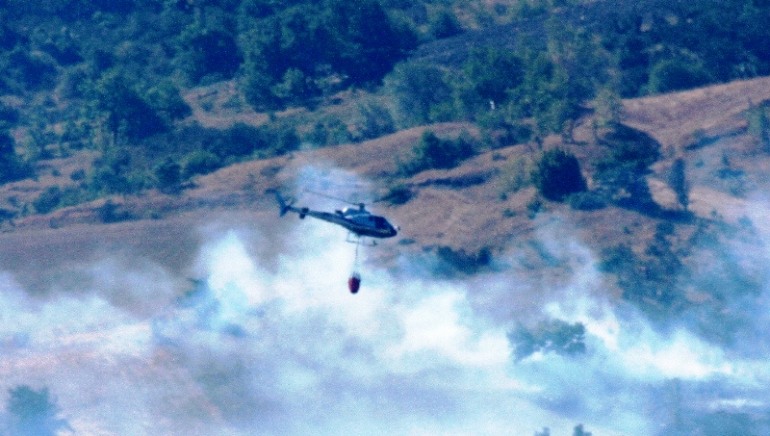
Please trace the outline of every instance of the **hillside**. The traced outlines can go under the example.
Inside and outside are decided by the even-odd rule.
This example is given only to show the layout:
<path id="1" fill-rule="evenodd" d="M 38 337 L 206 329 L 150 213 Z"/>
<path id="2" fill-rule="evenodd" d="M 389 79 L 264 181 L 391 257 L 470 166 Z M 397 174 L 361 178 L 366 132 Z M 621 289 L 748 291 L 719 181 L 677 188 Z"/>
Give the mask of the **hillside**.
<path id="1" fill-rule="evenodd" d="M 770 322 L 770 230 L 766 192 L 770 192 L 770 46 L 764 26 L 770 6 L 761 1 L 552 1 L 336 0 L 277 2 L 272 0 L 124 1 L 49 0 L 33 7 L 21 0 L 0 1 L 0 381 L 0 433 L 124 435 L 425 434 L 472 435 L 770 435 L 770 340 L 765 332 Z M 275 189 L 299 206 L 328 212 L 361 202 L 399 227 L 397 237 L 355 247 L 343 228 L 308 217 L 279 216 Z M 358 272 L 362 291 L 352 296 L 347 280 Z"/>
<path id="2" fill-rule="evenodd" d="M 250 217 L 256 228 L 272 228 L 276 220 L 276 205 L 268 190 L 278 188 L 300 197 L 299 202 L 326 209 L 341 206 L 296 190 L 299 186 L 358 201 L 372 201 L 384 197 L 396 185 L 408 190 L 412 196 L 403 204 L 376 203 L 370 206 L 404 228 L 398 242 L 390 242 L 372 252 L 389 259 L 398 253 L 432 251 L 445 247 L 460 255 L 459 260 L 474 261 L 484 249 L 495 255 L 522 250 L 527 253 L 541 223 L 556 219 L 566 220 L 595 252 L 627 243 L 641 252 L 660 219 L 611 205 L 596 211 L 577 211 L 564 204 L 545 202 L 535 219 L 528 208 L 537 195 L 532 187 L 507 195 L 505 186 L 512 163 L 535 152 L 531 145 L 514 145 L 483 152 L 453 169 L 424 171 L 411 177 L 395 176 L 398 157 L 406 159 L 426 128 L 445 138 L 468 132 L 479 135 L 472 125 L 449 123 L 411 129 L 362 143 L 294 153 L 288 156 L 237 164 L 195 179 L 194 186 L 178 195 L 164 195 L 157 192 L 111 199 L 117 212 L 130 219 L 131 223 L 101 224 L 104 200 L 16 220 L 4 225 L 4 240 L 14 241 L 23 236 L 29 250 L 25 256 L 10 255 L 10 259 L 37 258 L 36 251 L 45 251 L 51 236 L 84 238 L 87 233 L 100 240 L 116 238 L 114 245 L 120 246 L 125 231 L 133 235 L 131 244 L 146 254 L 168 251 L 155 232 L 164 233 L 180 215 L 204 223 L 212 216 L 231 214 Z M 770 98 L 770 79 L 762 78 L 679 93 L 624 101 L 623 122 L 648 133 L 662 144 L 663 155 L 647 178 L 654 198 L 664 210 L 679 210 L 675 195 L 666 179 L 674 158 L 683 156 L 687 163 L 687 176 L 690 186 L 690 210 L 705 223 L 737 225 L 747 217 L 754 226 L 765 226 L 753 204 L 755 194 L 767 188 L 763 174 L 768 163 L 748 128 L 747 113 L 751 102 Z M 590 144 L 590 118 L 584 118 L 575 134 L 579 145 L 560 144 L 556 137 L 549 139 L 547 147 L 566 147 L 588 163 L 598 150 Z M 23 196 L 26 191 L 49 182 L 46 176 L 38 182 L 20 182 L 6 187 L 6 198 Z M 87 156 L 50 161 L 50 173 L 67 174 Z M 726 165 L 734 176 L 725 177 Z M 692 219 L 682 227 L 696 226 Z M 79 242 L 78 247 L 98 244 Z M 40 245 L 33 243 L 42 234 Z"/>
<path id="3" fill-rule="evenodd" d="M 303 193 L 304 188 L 358 200 L 379 200 L 397 185 L 411 194 L 401 205 L 378 201 L 369 206 L 401 226 L 400 236 L 365 250 L 363 295 L 380 292 L 366 275 L 380 276 L 383 266 L 399 277 L 420 263 L 423 274 L 468 283 L 471 306 L 501 321 L 514 317 L 529 326 L 539 318 L 531 311 L 558 295 L 562 287 L 573 287 L 585 268 L 591 268 L 590 294 L 620 304 L 630 302 L 667 329 L 684 322 L 706 340 L 727 344 L 751 331 L 733 304 L 764 288 L 765 274 L 751 253 L 761 252 L 767 229 L 763 218 L 766 210 L 761 193 L 768 188 L 765 174 L 770 159 L 750 131 L 746 115 L 752 102 L 770 98 L 770 79 L 763 78 L 623 102 L 623 123 L 648 133 L 662 145 L 662 155 L 647 178 L 658 212 L 608 205 L 594 210 L 576 210 L 567 204 L 539 199 L 534 186 L 511 192 L 505 188 L 512 162 L 537 152 L 534 145 L 518 144 L 482 152 L 452 169 L 424 171 L 409 177 L 394 175 L 398 157 L 408 154 L 427 128 L 444 138 L 478 133 L 471 124 L 445 123 L 411 129 L 370 141 L 236 164 L 195 179 L 193 186 L 174 196 L 153 192 L 110 199 L 121 219 L 105 225 L 101 201 L 7 222 L 0 240 L 3 270 L 39 300 L 57 294 L 63 289 L 76 289 L 77 299 L 88 299 L 89 289 L 109 286 L 109 305 L 130 311 L 132 317 L 157 319 L 158 308 L 188 291 L 189 278 L 200 274 L 201 250 L 214 236 L 234 231 L 251 238 L 250 251 L 270 269 L 282 264 L 279 256 L 309 256 L 305 249 L 319 237 L 332 242 L 331 251 L 314 254 L 347 263 L 353 247 L 343 243 L 345 231 L 290 218 L 279 219 L 270 188 L 298 196 L 298 203 L 321 209 L 339 207 L 334 201 Z M 544 146 L 570 149 L 584 162 L 602 149 L 591 141 L 591 118 L 582 118 L 573 144 L 563 144 L 558 137 L 549 137 Z M 684 215 L 668 182 L 673 159 L 680 157 L 686 161 L 690 215 Z M 194 391 L 199 376 L 185 373 L 161 355 L 155 354 L 152 378 L 177 379 Z M 514 301 L 499 289 L 472 285 L 499 278 L 514 275 L 520 294 Z M 717 416 L 682 408 L 690 425 L 727 425 Z M 189 421 L 191 432 L 220 425 L 234 418 L 203 414 L 203 420 Z M 154 295 L 136 292 L 136 284 L 159 280 L 167 291 Z M 744 416 L 743 424 L 756 429 L 768 424 L 753 414 L 737 415 L 725 408 L 723 416 Z M 324 292 L 344 296 L 344 276 L 333 276 Z M 227 400 L 206 395 L 188 400 L 196 407 L 206 408 Z M 586 412 L 572 419 L 608 429 L 618 429 Z M 109 334 L 144 336 L 145 327 L 138 323 Z M 53 172 L 65 173 L 73 159 L 51 162 Z M 73 346 L 90 348 L 98 338 L 76 337 Z M 67 400 L 65 413 L 84 407 L 95 411 L 93 404 L 76 406 Z M 82 363 L 81 354 L 61 355 L 57 358 Z M 143 362 L 127 363 L 144 378 Z M 551 426 L 566 428 L 551 416 Z M 591 165 L 585 165 L 586 178 L 591 179 Z M 31 182 L 11 187 L 19 192 Z M 128 384 L 136 376 L 121 374 Z M 279 276 L 278 281 L 299 279 Z"/>

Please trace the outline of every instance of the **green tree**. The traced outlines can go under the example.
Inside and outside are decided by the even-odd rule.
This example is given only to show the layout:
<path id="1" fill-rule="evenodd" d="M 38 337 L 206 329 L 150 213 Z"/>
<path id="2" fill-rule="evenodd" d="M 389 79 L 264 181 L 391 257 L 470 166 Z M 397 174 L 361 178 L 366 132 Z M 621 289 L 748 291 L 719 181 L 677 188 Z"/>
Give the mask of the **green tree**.
<path id="1" fill-rule="evenodd" d="M 576 157 L 570 153 L 560 149 L 553 149 L 545 152 L 537 162 L 532 175 L 532 179 L 539 192 L 547 199 L 555 201 L 563 201 L 568 195 L 586 190 L 586 182 L 582 175 L 579 163 Z"/>
<path id="2" fill-rule="evenodd" d="M 191 83 L 196 84 L 201 83 L 204 79 L 212 81 L 232 78 L 242 63 L 242 58 L 233 29 L 234 25 L 222 9 L 211 7 L 203 7 L 196 12 L 194 21 L 183 29 L 178 38 L 177 44 L 178 52 L 176 56 L 176 60 L 179 67 Z"/>
<path id="3" fill-rule="evenodd" d="M 497 106 L 501 107 L 507 102 L 511 95 L 510 91 L 520 85 L 524 76 L 524 66 L 521 58 L 509 50 L 488 47 L 480 49 L 476 49 L 472 51 L 469 58 L 463 65 L 463 79 L 457 87 L 462 96 L 461 101 L 467 114 L 472 117 L 481 112 L 487 112 L 492 108 Z"/>
<path id="4" fill-rule="evenodd" d="M 182 166 L 182 176 L 186 179 L 199 174 L 207 174 L 221 167 L 222 165 L 222 159 L 213 153 L 205 150 L 196 150 L 185 156 Z"/>
<path id="5" fill-rule="evenodd" d="M 309 85 L 317 76 L 316 67 L 322 67 L 325 56 L 324 51 L 329 39 L 319 20 L 320 11 L 311 5 L 296 5 L 277 14 L 251 21 L 252 25 L 242 33 L 240 44 L 244 52 L 243 74 L 241 84 L 247 101 L 258 110 L 282 108 L 288 103 L 299 101 L 309 96 L 308 91 L 314 89 Z"/>
<path id="6" fill-rule="evenodd" d="M 550 89 L 555 66 L 551 60 L 545 52 L 532 49 L 524 49 L 521 55 L 526 66 L 521 86 L 511 90 L 511 101 L 507 108 L 512 118 L 533 118 L 535 122 L 534 136 L 537 141 L 541 142 L 544 136 L 555 130 L 545 115 L 551 106 L 557 103 L 554 93 Z"/>
<path id="7" fill-rule="evenodd" d="M 438 39 L 450 37 L 462 33 L 463 30 L 456 16 L 451 9 L 441 9 L 430 17 L 428 25 L 429 27 L 429 34 L 434 38 Z"/>
<path id="8" fill-rule="evenodd" d="M 325 0 L 319 3 L 305 2 L 279 7 L 274 4 L 250 4 L 242 9 L 239 26 L 242 30 L 240 45 L 244 53 L 242 87 L 249 103 L 259 109 L 273 109 L 304 102 L 322 92 L 329 92 L 342 86 L 376 84 L 416 45 L 416 39 L 412 32 L 396 25 L 377 0 L 351 2 L 344 0 Z M 267 8 L 275 13 L 264 16 Z"/>
<path id="9" fill-rule="evenodd" d="M 283 75 L 280 81 L 274 84 L 271 89 L 271 94 L 286 105 L 301 105 L 308 102 L 311 98 L 318 95 L 319 91 L 313 80 L 300 70 L 296 68 L 289 68 Z"/>
<path id="10" fill-rule="evenodd" d="M 5 104 L 4 102 L 0 101 L 0 130 L 13 127 L 20 119 L 19 112 L 14 108 Z"/>
<path id="11" fill-rule="evenodd" d="M 146 96 L 149 105 L 155 110 L 157 114 L 166 124 L 170 124 L 176 121 L 184 118 L 192 114 L 192 110 L 180 95 L 179 89 L 171 81 L 165 80 L 153 86 L 147 91 Z"/>
<path id="12" fill-rule="evenodd" d="M 34 91 L 52 88 L 56 81 L 57 72 L 55 62 L 48 54 L 32 50 L 28 47 L 17 46 L 8 53 L 0 54 L 0 90 L 4 84 L 6 88 L 15 92 Z"/>
<path id="13" fill-rule="evenodd" d="M 166 157 L 154 170 L 154 174 L 157 181 L 158 189 L 162 192 L 172 194 L 179 193 L 182 187 L 182 168 L 180 164 L 170 157 Z"/>
<path id="14" fill-rule="evenodd" d="M 373 101 L 360 103 L 357 107 L 359 116 L 356 125 L 358 133 L 358 139 L 363 140 L 371 139 L 383 136 L 392 133 L 396 130 L 394 121 L 389 109 L 386 107 Z"/>
<path id="15" fill-rule="evenodd" d="M 0 184 L 25 178 L 31 174 L 31 170 L 28 165 L 25 165 L 15 151 L 15 140 L 7 132 L 0 130 Z"/>
<path id="16" fill-rule="evenodd" d="M 396 111 L 398 120 L 402 127 L 418 125 L 439 120 L 442 112 L 446 112 L 446 104 L 451 105 L 451 98 L 452 90 L 443 70 L 434 65 L 426 63 L 405 62 L 397 65 L 385 79 L 385 88 L 387 93 L 393 96 L 396 103 Z"/>
<path id="17" fill-rule="evenodd" d="M 129 86 L 130 80 L 115 69 L 104 74 L 96 84 L 94 98 L 98 109 L 106 114 L 106 126 L 116 140 L 122 136 L 130 140 L 142 139 L 164 131 L 167 127 L 163 120 L 153 108 L 141 97 L 137 91 Z"/>
<path id="18" fill-rule="evenodd" d="M 660 144 L 653 138 L 645 133 L 627 126 L 620 124 L 609 131 L 600 141 L 606 148 L 606 156 L 598 160 L 596 164 L 596 179 L 600 185 L 600 189 L 608 199 L 622 205 L 639 209 L 652 211 L 655 206 L 647 185 L 646 176 L 649 172 L 649 167 L 660 158 Z"/>
<path id="19" fill-rule="evenodd" d="M 648 86 L 648 92 L 652 94 L 664 93 L 674 91 L 693 88 L 707 84 L 712 80 L 707 70 L 697 60 L 676 58 L 678 59 L 673 59 L 663 60 L 655 64 L 650 71 Z"/>
<path id="20" fill-rule="evenodd" d="M 213 138 L 212 141 L 205 145 L 206 149 L 216 155 L 221 159 L 238 158 L 252 154 L 262 144 L 264 136 L 263 129 L 239 122 L 224 131 L 219 135 Z"/>
<path id="21" fill-rule="evenodd" d="M 32 202 L 36 212 L 42 214 L 47 214 L 60 206 L 62 201 L 63 194 L 61 188 L 58 186 L 51 186 L 44 191 Z"/>
<path id="22" fill-rule="evenodd" d="M 111 147 L 106 150 L 101 157 L 94 162 L 94 166 L 89 174 L 88 181 L 89 188 L 95 195 L 116 194 L 128 194 L 143 189 L 147 187 L 146 175 L 142 174 L 138 174 L 132 171 L 132 155 L 128 149 L 119 147 Z"/>
<path id="23" fill-rule="evenodd" d="M 417 38 L 411 30 L 398 27 L 390 18 L 378 0 L 361 0 L 354 2 L 346 0 L 326 0 L 326 19 L 325 25 L 334 32 L 335 42 L 330 63 L 334 69 L 346 75 L 354 85 L 377 82 L 383 78 L 397 62 L 404 58 L 410 50 L 416 46 Z"/>
<path id="24" fill-rule="evenodd" d="M 559 15 L 554 15 L 546 22 L 547 36 L 547 54 L 552 65 L 550 73 L 542 78 L 540 95 L 547 95 L 546 104 L 535 104 L 536 110 L 533 114 L 541 131 L 545 133 L 553 132 L 562 134 L 567 141 L 572 141 L 572 133 L 576 121 L 581 115 L 587 103 L 595 97 L 600 89 L 605 88 L 615 83 L 611 79 L 616 69 L 613 58 L 587 26 L 565 22 Z"/>

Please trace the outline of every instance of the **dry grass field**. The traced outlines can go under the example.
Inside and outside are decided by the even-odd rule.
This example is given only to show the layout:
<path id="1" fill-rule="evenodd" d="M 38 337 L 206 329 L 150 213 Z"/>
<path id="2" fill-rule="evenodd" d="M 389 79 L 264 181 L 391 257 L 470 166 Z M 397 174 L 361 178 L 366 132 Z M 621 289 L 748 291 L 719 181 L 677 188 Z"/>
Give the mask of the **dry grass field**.
<path id="1" fill-rule="evenodd" d="M 716 429 L 724 434 L 747 434 L 740 429 L 767 429 L 767 397 L 760 387 L 766 378 L 766 356 L 762 348 L 764 331 L 764 270 L 769 158 L 752 133 L 745 114 L 750 105 L 770 98 L 770 77 L 624 102 L 624 123 L 652 135 L 661 145 L 662 156 L 646 179 L 659 211 L 651 213 L 610 205 L 596 210 L 574 210 L 568 204 L 538 200 L 536 189 L 517 178 L 537 151 L 534 144 L 517 144 L 480 152 L 453 169 L 424 171 L 408 177 L 397 173 L 399 159 L 406 159 L 427 128 L 444 138 L 480 134 L 471 124 L 447 123 L 410 129 L 362 143 L 294 152 L 287 156 L 235 164 L 194 180 L 194 185 L 176 196 L 152 192 L 108 199 L 129 219 L 106 224 L 100 214 L 104 200 L 2 223 L 0 245 L 2 317 L 0 375 L 9 386 L 51 387 L 67 425 L 78 434 L 337 434 L 341 428 L 361 432 L 430 433 L 495 434 L 516 424 L 527 435 L 548 424 L 555 434 L 568 434 L 579 421 L 596 434 L 656 434 L 661 425 Z M 402 227 L 398 237 L 364 249 L 362 292 L 351 299 L 344 284 L 353 262 L 352 246 L 344 243 L 345 231 L 291 215 L 281 219 L 271 189 L 297 198 L 296 204 L 329 211 L 346 205 L 308 193 L 308 189 L 371 204 L 369 208 Z M 512 327 L 545 325 L 543 319 L 583 326 L 589 353 L 575 359 L 542 351 L 523 362 L 511 363 Z M 86 154 L 51 162 L 41 178 L 3 186 L 5 201 L 25 202 L 77 169 L 86 168 L 95 156 Z M 191 92 L 190 101 L 212 99 L 209 111 L 194 110 L 202 124 L 226 125 L 229 119 L 260 124 L 258 114 L 216 111 L 226 103 L 227 87 Z M 565 147 L 586 163 L 602 151 L 592 140 L 589 116 L 576 128 L 574 145 L 549 137 L 544 147 Z M 683 215 L 667 175 L 676 157 L 685 160 L 691 215 Z M 433 415 L 447 411 L 478 421 L 444 422 Z M 625 269 L 602 270 L 600 263 L 625 262 Z M 396 191 L 409 194 L 397 202 L 379 201 Z M 590 186 L 593 167 L 582 166 Z M 683 294 L 667 299 L 670 285 Z M 209 286 L 202 295 L 196 282 Z"/>
<path id="2" fill-rule="evenodd" d="M 396 185 L 408 188 L 413 196 L 404 204 L 373 203 L 370 207 L 402 227 L 399 241 L 387 241 L 377 250 L 379 257 L 393 258 L 396 252 L 433 250 L 443 246 L 473 254 L 486 247 L 494 253 L 506 252 L 532 238 L 537 225 L 526 209 L 536 193 L 531 187 L 503 195 L 506 173 L 515 161 L 525 159 L 533 153 L 532 145 L 513 145 L 484 152 L 450 170 L 428 170 L 406 179 L 396 173 L 398 159 L 406 159 L 426 128 L 443 137 L 455 137 L 463 132 L 479 135 L 472 125 L 449 123 L 411 129 L 361 143 L 292 153 L 288 156 L 236 164 L 195 180 L 195 186 L 174 197 L 153 192 L 111 200 L 137 220 L 103 225 L 96 215 L 101 201 L 3 223 L 0 246 L 5 269 L 38 268 L 43 272 L 49 263 L 64 269 L 69 261 L 98 256 L 101 252 L 129 249 L 178 269 L 194 251 L 196 229 L 233 215 L 260 229 L 275 229 L 278 215 L 270 189 L 281 189 L 312 206 L 330 208 L 345 206 L 295 190 L 302 185 L 356 201 L 377 201 Z M 698 217 L 735 222 L 761 208 L 751 202 L 767 190 L 767 170 L 770 159 L 757 149 L 756 141 L 747 131 L 746 112 L 751 104 L 770 98 L 770 77 L 683 92 L 624 101 L 624 123 L 648 133 L 662 144 L 663 159 L 654 166 L 649 182 L 653 196 L 665 210 L 679 208 L 665 178 L 674 157 L 685 157 L 690 185 L 690 208 Z M 555 215 L 574 223 L 574 227 L 595 249 L 646 239 L 655 219 L 614 207 L 588 212 L 574 211 L 564 204 L 546 203 L 539 220 Z M 4 188 L 5 195 L 25 199 L 57 179 L 46 175 L 35 182 L 25 181 Z M 223 112 L 215 116 L 195 110 L 201 122 L 221 123 L 223 115 L 241 121 L 261 122 L 255 114 Z M 56 174 L 68 174 L 89 164 L 88 154 L 49 163 L 59 167 Z M 569 147 L 582 159 L 589 159 L 596 150 L 589 145 L 565 145 L 552 138 L 547 146 Z M 189 99 L 219 98 L 215 106 L 220 108 L 228 89 L 202 90 L 190 95 Z M 741 181 L 726 181 L 715 174 L 728 159 L 731 169 L 742 173 Z M 589 137 L 590 119 L 585 119 L 575 132 L 578 140 Z"/>

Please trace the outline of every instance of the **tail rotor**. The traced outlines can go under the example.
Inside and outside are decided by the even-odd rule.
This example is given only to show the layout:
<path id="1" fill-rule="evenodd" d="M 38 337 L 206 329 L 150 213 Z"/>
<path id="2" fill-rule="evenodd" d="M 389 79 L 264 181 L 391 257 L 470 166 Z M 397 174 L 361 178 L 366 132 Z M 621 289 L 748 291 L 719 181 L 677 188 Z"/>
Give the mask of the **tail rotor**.
<path id="1" fill-rule="evenodd" d="M 294 201 L 291 199 L 288 200 L 283 198 L 278 191 L 275 191 L 275 196 L 280 208 L 280 216 L 283 217 L 287 212 L 291 210 L 292 205 Z"/>

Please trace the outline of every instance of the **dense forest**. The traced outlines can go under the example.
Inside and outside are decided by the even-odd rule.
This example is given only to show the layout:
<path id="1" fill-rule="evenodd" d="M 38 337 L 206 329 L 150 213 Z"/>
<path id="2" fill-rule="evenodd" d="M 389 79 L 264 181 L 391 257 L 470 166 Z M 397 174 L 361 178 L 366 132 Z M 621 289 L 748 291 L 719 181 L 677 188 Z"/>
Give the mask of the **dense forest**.
<path id="1" fill-rule="evenodd" d="M 511 1 L 471 7 L 458 0 L 365 0 L 354 2 L 339 0 L 280 2 L 272 0 L 156 0 L 122 1 L 49 0 L 38 2 L 5 0 L 0 5 L 0 180 L 4 183 L 36 176 L 40 162 L 90 149 L 98 154 L 91 169 L 70 174 L 72 184 L 49 187 L 31 207 L 4 210 L 4 216 L 43 212 L 113 194 L 127 194 L 155 188 L 170 194 L 181 192 L 192 178 L 237 161 L 288 153 L 303 143 L 320 146 L 371 139 L 406 127 L 442 121 L 469 120 L 486 132 L 487 147 L 535 141 L 557 132 L 569 142 L 575 121 L 587 111 L 595 111 L 599 129 L 616 125 L 620 98 L 654 94 L 770 73 L 770 37 L 763 25 L 770 21 L 770 4 L 761 0 L 635 1 L 607 2 L 583 0 Z M 268 123 L 235 125 L 218 129 L 199 125 L 190 119 L 191 109 L 182 97 L 188 90 L 225 81 L 235 82 L 243 104 L 251 110 L 270 114 Z M 288 107 L 321 113 L 328 98 L 351 88 L 371 97 L 358 105 L 355 120 L 284 115 Z M 456 49 L 467 47 L 450 62 L 434 62 L 416 53 Z M 416 171 L 432 164 L 405 162 L 404 172 Z M 472 152 L 467 146 L 451 144 L 461 158 Z"/>

